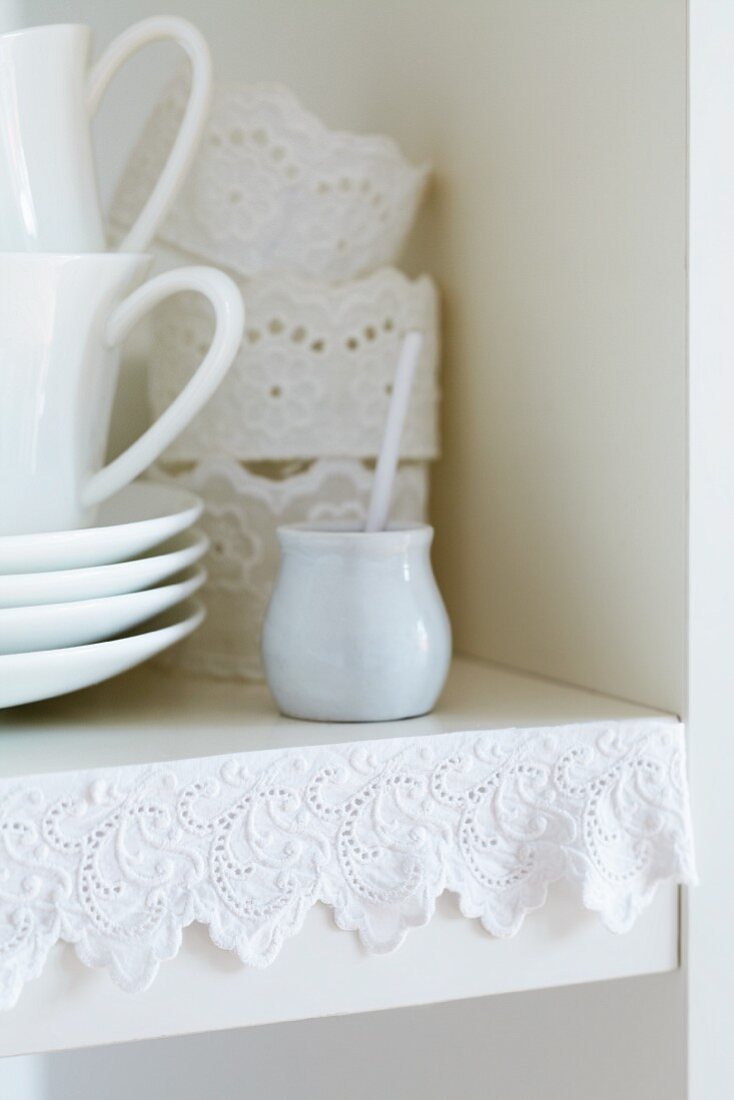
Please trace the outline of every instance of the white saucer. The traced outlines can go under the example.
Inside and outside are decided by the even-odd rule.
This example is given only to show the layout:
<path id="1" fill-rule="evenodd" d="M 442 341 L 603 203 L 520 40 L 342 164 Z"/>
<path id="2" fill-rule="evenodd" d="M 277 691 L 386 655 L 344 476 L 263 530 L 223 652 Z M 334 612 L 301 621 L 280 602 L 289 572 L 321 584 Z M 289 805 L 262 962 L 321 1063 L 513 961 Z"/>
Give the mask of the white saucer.
<path id="1" fill-rule="evenodd" d="M 0 656 L 0 709 L 62 695 L 106 680 L 141 663 L 190 634 L 203 620 L 205 613 L 203 605 L 195 600 L 189 600 L 135 632 L 114 640 L 70 648 L 46 650 L 38 652 Z"/>
<path id="2" fill-rule="evenodd" d="M 0 608 L 17 608 L 108 597 L 138 591 L 158 584 L 199 560 L 209 547 L 208 537 L 196 529 L 192 529 L 145 556 L 133 560 L 94 567 L 50 572 L 14 574 L 0 577 Z"/>
<path id="3" fill-rule="evenodd" d="M 0 610 L 0 655 L 18 654 L 36 651 L 85 645 L 113 637 L 129 630 L 188 598 L 201 587 L 207 576 L 201 566 L 190 569 L 169 583 L 151 589 L 104 598 Z"/>
<path id="4" fill-rule="evenodd" d="M 96 524 L 91 527 L 67 531 L 33 534 L 0 536 L 0 575 L 78 568 L 120 562 L 136 556 L 192 525 L 201 514 L 203 502 L 193 494 L 176 487 L 147 482 L 135 482 L 100 507 Z"/>

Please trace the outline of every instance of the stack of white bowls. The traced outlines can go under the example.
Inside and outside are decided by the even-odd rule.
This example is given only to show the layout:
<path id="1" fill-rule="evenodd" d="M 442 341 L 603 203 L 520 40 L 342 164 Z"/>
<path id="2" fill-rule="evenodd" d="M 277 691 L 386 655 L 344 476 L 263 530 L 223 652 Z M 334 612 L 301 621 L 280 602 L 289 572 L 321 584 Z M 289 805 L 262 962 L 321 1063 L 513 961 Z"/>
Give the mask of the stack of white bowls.
<path id="1" fill-rule="evenodd" d="M 176 18 L 153 18 L 126 30 L 90 69 L 90 30 L 77 24 L 41 27 L 0 35 L 0 345 L 0 706 L 6 707 L 64 693 L 103 680 L 153 655 L 192 632 L 204 618 L 203 606 L 190 598 L 206 579 L 198 563 L 208 547 L 206 536 L 192 528 L 203 507 L 196 495 L 170 486 L 134 482 L 199 412 L 223 378 L 243 337 L 244 317 L 241 294 L 230 278 L 210 268 L 188 267 L 144 281 L 153 259 L 142 253 L 173 201 L 198 145 L 209 102 L 211 81 L 208 48 L 195 28 Z M 117 252 L 108 251 L 98 200 L 90 134 L 90 116 L 111 77 L 129 56 L 151 40 L 171 38 L 188 53 L 194 79 L 173 146 L 136 221 Z M 214 334 L 186 384 L 150 428 L 124 452 L 105 465 L 107 435 L 119 367 L 120 345 L 136 322 L 160 302 L 184 290 L 203 296 L 215 312 Z"/>
<path id="2" fill-rule="evenodd" d="M 425 519 L 429 461 L 438 455 L 438 299 L 431 278 L 410 279 L 394 267 L 414 218 L 428 175 L 427 167 L 409 164 L 392 138 L 331 131 L 283 86 L 233 83 L 216 86 L 199 157 L 157 236 L 156 253 L 163 267 L 193 259 L 214 260 L 228 269 L 243 294 L 248 316 L 245 338 L 233 368 L 214 399 L 167 451 L 156 472 L 171 484 L 190 488 L 204 497 L 202 525 L 212 539 L 204 598 L 211 612 L 205 627 L 170 656 L 186 669 L 222 677 L 260 678 L 259 631 L 278 565 L 277 525 L 308 520 L 363 520 L 402 336 L 410 328 L 425 334 L 404 435 L 392 518 L 415 521 Z M 211 314 L 189 295 L 168 302 L 155 317 L 148 384 L 152 412 L 158 415 L 189 377 L 211 337 Z M 133 223 L 179 125 L 188 92 L 187 80 L 177 79 L 156 108 L 124 173 L 112 210 L 113 223 L 124 232 Z"/>

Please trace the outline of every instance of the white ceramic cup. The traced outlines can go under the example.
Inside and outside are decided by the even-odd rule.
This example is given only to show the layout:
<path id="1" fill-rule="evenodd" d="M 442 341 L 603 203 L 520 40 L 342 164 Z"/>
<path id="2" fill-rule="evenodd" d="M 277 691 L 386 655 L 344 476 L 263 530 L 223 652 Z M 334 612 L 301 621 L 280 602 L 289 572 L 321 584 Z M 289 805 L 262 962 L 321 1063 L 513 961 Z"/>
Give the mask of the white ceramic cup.
<path id="1" fill-rule="evenodd" d="M 451 654 L 451 632 L 448 617 L 431 569 L 430 552 L 433 528 L 419 524 L 368 533 L 349 526 L 298 524 L 278 528 L 281 564 L 263 626 L 260 646 L 267 683 L 283 715 L 318 721 L 391 721 L 427 713 L 433 708 L 446 680 Z"/>
<path id="2" fill-rule="evenodd" d="M 0 535 L 71 529 L 93 523 L 96 506 L 136 477 L 157 458 L 209 398 L 229 368 L 243 335 L 244 309 L 241 294 L 229 276 L 207 267 L 187 267 L 164 273 L 139 286 L 152 260 L 145 255 L 107 253 L 103 254 L 0 254 Z M 216 320 L 214 339 L 193 377 L 155 423 L 120 456 L 103 468 L 108 431 L 119 366 L 119 345 L 142 316 L 165 298 L 184 290 L 201 292 L 212 304 Z"/>
<path id="3" fill-rule="evenodd" d="M 88 63 L 92 30 L 85 25 L 63 24 L 36 27 L 0 35 L 0 251 L 67 252 L 104 252 L 107 246 L 98 197 L 89 123 L 111 78 L 131 55 L 150 42 L 170 38 L 184 49 L 192 65 L 192 85 L 187 107 L 169 158 L 139 217 L 121 245 L 121 251 L 144 252 L 166 214 L 192 162 L 207 115 L 211 96 L 211 66 L 208 46 L 198 30 L 182 18 L 162 16 L 138 22 L 117 37 L 90 70 Z"/>

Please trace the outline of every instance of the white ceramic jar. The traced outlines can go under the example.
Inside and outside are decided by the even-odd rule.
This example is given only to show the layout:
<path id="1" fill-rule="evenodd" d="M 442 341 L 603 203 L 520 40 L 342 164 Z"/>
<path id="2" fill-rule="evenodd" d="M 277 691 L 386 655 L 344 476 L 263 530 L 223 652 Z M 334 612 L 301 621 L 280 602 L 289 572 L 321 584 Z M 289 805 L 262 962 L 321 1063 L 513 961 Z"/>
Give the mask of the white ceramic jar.
<path id="1" fill-rule="evenodd" d="M 264 622 L 261 643 L 266 680 L 281 711 L 288 716 L 319 721 L 388 721 L 417 716 L 432 710 L 443 687 L 451 657 L 451 632 L 448 617 L 431 568 L 430 553 L 433 529 L 426 525 L 403 526 L 368 534 L 353 526 L 296 524 L 278 529 L 282 562 Z"/>

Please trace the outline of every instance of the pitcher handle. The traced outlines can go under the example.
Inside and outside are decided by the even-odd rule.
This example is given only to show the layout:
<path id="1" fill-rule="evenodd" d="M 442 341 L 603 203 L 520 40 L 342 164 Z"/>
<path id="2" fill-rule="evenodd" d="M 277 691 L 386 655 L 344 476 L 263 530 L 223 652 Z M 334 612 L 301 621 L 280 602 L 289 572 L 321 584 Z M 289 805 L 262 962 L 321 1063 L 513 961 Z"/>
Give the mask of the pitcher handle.
<path id="1" fill-rule="evenodd" d="M 93 66 L 89 75 L 88 104 L 90 115 L 94 114 L 108 85 L 121 66 L 136 52 L 149 43 L 163 39 L 171 39 L 181 46 L 188 56 L 192 67 L 191 91 L 179 131 L 166 163 L 137 220 L 120 245 L 120 251 L 145 252 L 169 210 L 192 163 L 208 115 L 212 91 L 211 57 L 206 41 L 197 28 L 185 20 L 174 16 L 157 16 L 136 23 L 117 37 Z"/>
<path id="2" fill-rule="evenodd" d="M 231 366 L 242 339 L 245 315 L 241 293 L 231 278 L 213 268 L 192 266 L 174 270 L 158 275 L 136 290 L 117 306 L 107 322 L 105 340 L 110 349 L 122 342 L 140 319 L 163 300 L 182 291 L 195 291 L 204 295 L 212 305 L 215 315 L 215 332 L 209 349 L 193 376 L 171 404 L 143 434 L 121 454 L 89 479 L 81 493 L 83 507 L 93 507 L 117 492 L 146 469 L 186 426 L 211 396 Z"/>

